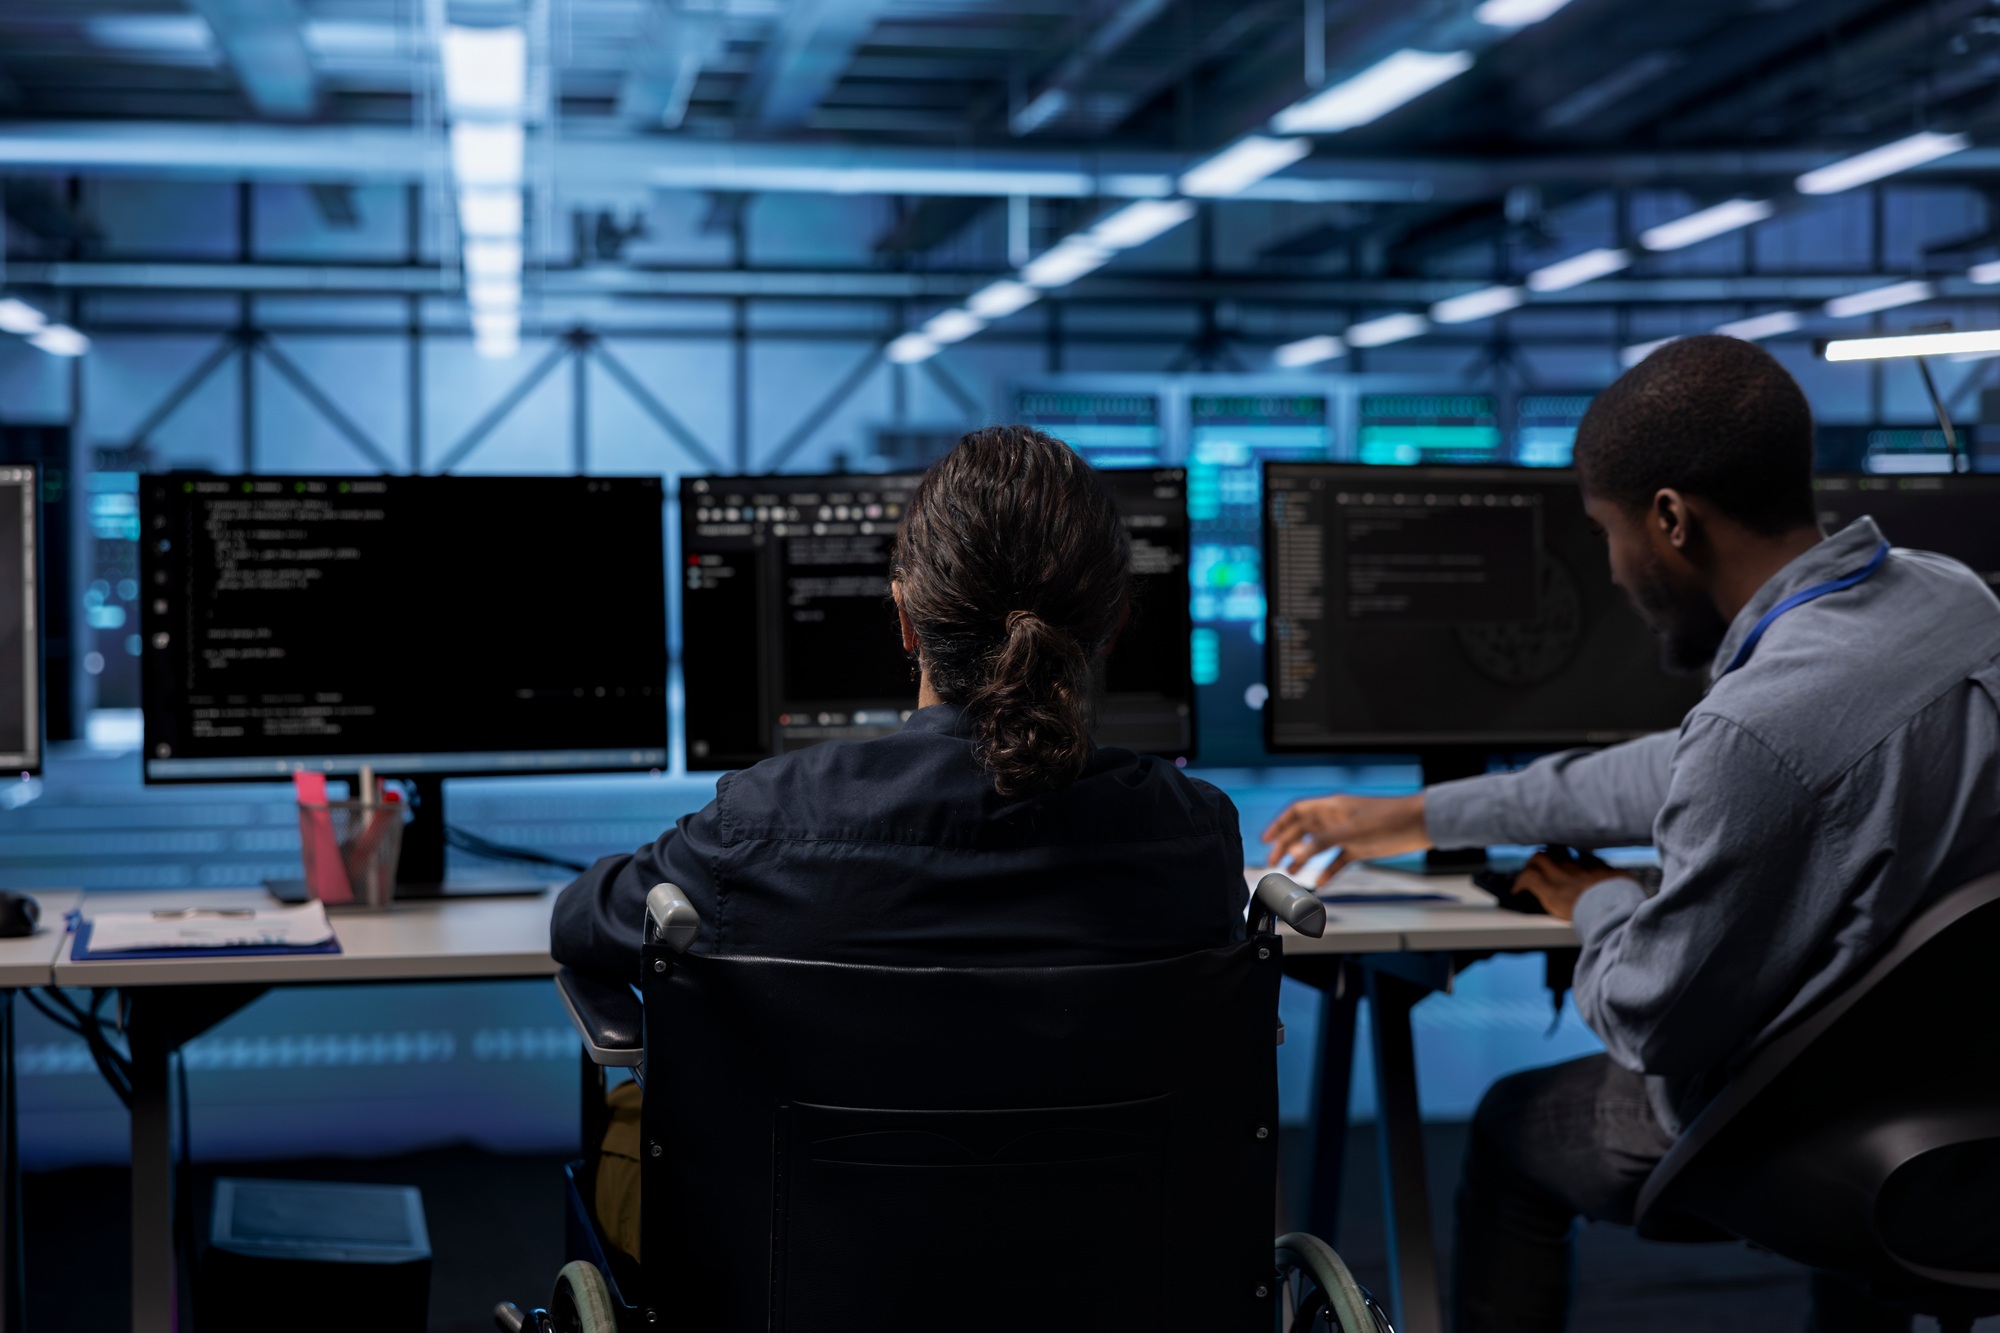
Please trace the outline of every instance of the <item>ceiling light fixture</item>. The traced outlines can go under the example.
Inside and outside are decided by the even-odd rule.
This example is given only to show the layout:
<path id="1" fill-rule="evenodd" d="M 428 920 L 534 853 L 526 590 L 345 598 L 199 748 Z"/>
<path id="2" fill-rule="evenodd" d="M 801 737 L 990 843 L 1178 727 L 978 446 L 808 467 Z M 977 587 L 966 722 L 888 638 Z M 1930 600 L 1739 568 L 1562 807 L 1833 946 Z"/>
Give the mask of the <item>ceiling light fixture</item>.
<path id="1" fill-rule="evenodd" d="M 970 313 L 988 321 L 1000 319 L 1018 312 L 1040 299 L 1041 293 L 1027 284 L 1011 279 L 1000 279 L 974 293 L 965 303 Z"/>
<path id="2" fill-rule="evenodd" d="M 1345 340 L 1350 347 L 1368 348 L 1380 346 L 1420 336 L 1430 328 L 1429 321 L 1421 314 L 1405 312 L 1387 315 L 1350 326 L 1345 332 Z"/>
<path id="3" fill-rule="evenodd" d="M 2000 283 L 2000 260 L 1993 260 L 1974 265 L 1967 273 L 1968 279 L 1976 284 L 1987 285 Z"/>
<path id="4" fill-rule="evenodd" d="M 1797 331 L 1803 324 L 1803 317 L 1796 311 L 1783 310 L 1725 323 L 1712 330 L 1717 334 L 1750 341 L 1787 334 Z"/>
<path id="5" fill-rule="evenodd" d="M 1295 138 L 1283 139 L 1249 135 L 1189 170 L 1178 179 L 1182 194 L 1200 197 L 1229 197 L 1311 154 L 1312 146 L 1308 140 Z"/>
<path id="6" fill-rule="evenodd" d="M 1845 361 L 1927 356 L 2000 351 L 2000 329 L 1901 335 L 1830 341 L 1825 344 L 1824 355 L 1827 361 Z"/>
<path id="7" fill-rule="evenodd" d="M 914 364 L 928 359 L 938 353 L 940 345 L 920 332 L 908 332 L 891 341 L 885 349 L 886 358 L 897 364 Z"/>
<path id="8" fill-rule="evenodd" d="M 1525 27 L 1544 20 L 1567 5 L 1570 0 L 1486 0 L 1474 10 L 1474 18 L 1490 26 L 1509 28 Z"/>
<path id="9" fill-rule="evenodd" d="M 523 233 L 523 199 L 520 190 L 480 188 L 476 189 L 461 189 L 458 194 L 458 208 L 461 234 L 468 237 L 518 239 Z"/>
<path id="10" fill-rule="evenodd" d="M 510 278 L 477 278 L 468 282 L 466 292 L 469 304 L 476 309 L 519 309 L 522 302 L 522 288 L 518 276 Z"/>
<path id="11" fill-rule="evenodd" d="M 1963 150 L 1970 145 L 1970 138 L 1964 134 L 1924 131 L 1802 174 L 1795 181 L 1796 188 L 1803 194 L 1822 195 L 1837 193 L 1887 177 Z"/>
<path id="12" fill-rule="evenodd" d="M 1913 280 L 1848 294 L 1825 302 L 1825 314 L 1834 318 L 1849 318 L 1926 301 L 1935 297 L 1935 289 L 1927 281 Z"/>
<path id="13" fill-rule="evenodd" d="M 1340 337 L 1329 335 L 1316 335 L 1281 345 L 1274 350 L 1273 360 L 1278 366 L 1286 368 L 1300 368 L 1340 357 L 1346 354 L 1347 347 Z"/>
<path id="14" fill-rule="evenodd" d="M 1677 250 L 1768 219 L 1776 210 L 1770 201 L 1738 198 L 1729 200 L 1650 228 L 1640 234 L 1640 242 L 1646 249 L 1658 252 Z"/>
<path id="15" fill-rule="evenodd" d="M 455 26 L 446 26 L 441 38 L 441 59 L 447 111 L 452 116 L 521 116 L 526 100 L 526 37 L 521 27 L 480 28 Z"/>
<path id="16" fill-rule="evenodd" d="M 1437 302 L 1430 309 L 1429 316 L 1434 322 L 1444 324 L 1460 324 L 1492 317 L 1519 307 L 1526 298 L 1522 287 L 1507 285 L 1495 285 L 1469 292 Z"/>
<path id="17" fill-rule="evenodd" d="M 520 187 L 523 178 L 525 147 L 524 129 L 520 123 L 457 122 L 451 125 L 448 132 L 453 175 L 459 187 Z"/>
<path id="18" fill-rule="evenodd" d="M 47 317 L 38 309 L 16 298 L 0 298 L 0 330 L 10 334 L 25 336 L 38 332 L 48 324 Z"/>
<path id="19" fill-rule="evenodd" d="M 1192 217 L 1197 205 L 1186 199 L 1138 200 L 1111 214 L 1091 228 L 1089 237 L 1100 245 L 1113 250 L 1123 250 L 1140 246 L 1177 227 Z"/>
<path id="20" fill-rule="evenodd" d="M 1111 258 L 1112 252 L 1083 234 L 1076 234 L 1065 238 L 1021 269 L 1021 278 L 1032 286 L 1046 290 L 1066 285 L 1097 269 Z"/>
<path id="21" fill-rule="evenodd" d="M 1531 272 L 1526 279 L 1527 286 L 1537 293 L 1549 293 L 1568 289 L 1624 269 L 1630 265 L 1633 259 L 1627 250 L 1616 248 L 1600 248 L 1581 253 Z"/>
<path id="22" fill-rule="evenodd" d="M 961 341 L 981 331 L 985 326 L 985 322 L 966 310 L 954 308 L 944 311 L 933 317 L 922 326 L 922 333 L 936 344 L 945 345 Z"/>
<path id="23" fill-rule="evenodd" d="M 1432 52 L 1405 49 L 1388 56 L 1362 72 L 1318 92 L 1274 116 L 1271 127 L 1282 134 L 1332 134 L 1368 124 L 1471 68 L 1476 58 L 1468 51 Z"/>
<path id="24" fill-rule="evenodd" d="M 30 344 L 49 354 L 65 357 L 79 357 L 87 353 L 91 345 L 90 338 L 66 324 L 50 324 L 28 337 Z"/>
<path id="25" fill-rule="evenodd" d="M 463 249 L 463 267 L 469 279 L 518 279 L 522 269 L 522 247 L 518 241 L 473 239 L 467 242 Z"/>

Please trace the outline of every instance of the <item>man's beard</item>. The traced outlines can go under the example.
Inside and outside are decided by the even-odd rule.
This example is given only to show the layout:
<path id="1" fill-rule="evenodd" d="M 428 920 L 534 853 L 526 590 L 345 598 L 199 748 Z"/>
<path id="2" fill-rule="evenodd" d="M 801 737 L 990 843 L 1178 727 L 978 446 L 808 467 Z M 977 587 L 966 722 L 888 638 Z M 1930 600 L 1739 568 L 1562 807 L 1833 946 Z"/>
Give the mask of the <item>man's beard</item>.
<path id="1" fill-rule="evenodd" d="M 1663 565 L 1656 559 L 1650 559 L 1627 591 L 1634 608 L 1659 639 L 1661 664 L 1668 673 L 1695 676 L 1708 669 L 1730 626 L 1707 596 L 1697 591 L 1683 592 L 1673 586 Z"/>

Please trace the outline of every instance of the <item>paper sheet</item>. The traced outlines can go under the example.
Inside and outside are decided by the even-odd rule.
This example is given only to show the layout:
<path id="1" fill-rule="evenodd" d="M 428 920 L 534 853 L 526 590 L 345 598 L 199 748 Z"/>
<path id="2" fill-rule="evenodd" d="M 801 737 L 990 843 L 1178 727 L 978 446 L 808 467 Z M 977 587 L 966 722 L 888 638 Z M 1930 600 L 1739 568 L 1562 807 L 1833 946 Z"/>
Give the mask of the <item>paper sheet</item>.
<path id="1" fill-rule="evenodd" d="M 1445 898 L 1467 906 L 1495 906 L 1494 897 L 1458 876 L 1431 877 L 1375 868 L 1365 864 L 1354 864 L 1345 868 L 1338 876 L 1310 887 L 1321 896 L 1351 899 L 1377 899 L 1386 903 L 1414 899 L 1421 901 Z M 1245 884 L 1253 891 L 1264 876 L 1273 872 L 1263 867 L 1245 867 Z"/>
<path id="2" fill-rule="evenodd" d="M 321 903 L 314 901 L 302 905 L 246 909 L 198 909 L 187 911 L 101 913 L 91 918 L 89 946 L 92 953 L 179 949 L 215 949 L 252 946 L 281 946 L 304 947 L 325 944 L 334 934 Z"/>

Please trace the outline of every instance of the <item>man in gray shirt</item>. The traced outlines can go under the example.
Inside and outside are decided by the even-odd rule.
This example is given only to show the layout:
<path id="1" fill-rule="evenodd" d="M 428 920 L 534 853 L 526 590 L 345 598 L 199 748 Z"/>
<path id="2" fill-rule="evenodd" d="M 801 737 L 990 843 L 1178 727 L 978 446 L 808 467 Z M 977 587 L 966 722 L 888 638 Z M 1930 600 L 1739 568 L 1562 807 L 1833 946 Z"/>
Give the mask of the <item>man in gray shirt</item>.
<path id="1" fill-rule="evenodd" d="M 1598 751 L 1556 754 L 1515 773 L 1445 783 L 1406 799 L 1325 798 L 1295 803 L 1266 832 L 1277 865 L 1338 845 L 1336 863 L 1426 848 L 1550 842 L 1585 848 L 1653 842 L 1664 872 L 1657 894 L 1592 858 L 1538 854 L 1518 880 L 1555 916 L 1574 920 L 1583 946 L 1574 986 L 1578 1007 L 1608 1053 L 1510 1077 L 1491 1088 L 1476 1115 L 1459 1199 L 1454 1301 L 1459 1332 L 1562 1329 L 1569 1309 L 1576 1217 L 1629 1223 L 1644 1178 L 1746 1055 L 1856 975 L 1917 911 L 1943 892 L 2000 867 L 2000 603 L 1973 573 L 1944 557 L 1896 548 L 1865 518 L 1828 537 L 1818 531 L 1811 488 L 1812 422 L 1802 391 L 1775 360 L 1751 343 L 1711 335 L 1669 343 L 1599 396 L 1580 427 L 1575 450 L 1587 511 L 1605 534 L 1613 576 L 1659 636 L 1670 668 L 1707 671 L 1712 685 L 1678 730 Z M 1908 1323 L 1819 1278 L 1814 1281 L 1814 1329 L 1907 1329 Z"/>

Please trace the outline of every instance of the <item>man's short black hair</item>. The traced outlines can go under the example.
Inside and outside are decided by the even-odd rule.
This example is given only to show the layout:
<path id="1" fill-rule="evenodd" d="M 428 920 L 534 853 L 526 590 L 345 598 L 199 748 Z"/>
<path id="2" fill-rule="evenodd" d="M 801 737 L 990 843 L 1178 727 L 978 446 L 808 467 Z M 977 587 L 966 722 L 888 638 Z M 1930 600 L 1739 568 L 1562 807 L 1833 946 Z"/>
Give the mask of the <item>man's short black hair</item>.
<path id="1" fill-rule="evenodd" d="M 1814 428 L 1809 404 L 1795 379 L 1767 352 L 1753 343 L 1728 336 L 1700 335 L 1668 342 L 1622 376 L 1595 399 L 1579 426 L 1574 457 L 1585 490 L 1635 511 L 1646 509 L 1659 489 L 1672 488 L 1708 500 L 1733 519 L 1762 534 L 1775 535 L 1816 523 L 1812 484 Z"/>

